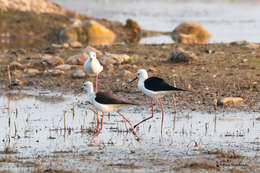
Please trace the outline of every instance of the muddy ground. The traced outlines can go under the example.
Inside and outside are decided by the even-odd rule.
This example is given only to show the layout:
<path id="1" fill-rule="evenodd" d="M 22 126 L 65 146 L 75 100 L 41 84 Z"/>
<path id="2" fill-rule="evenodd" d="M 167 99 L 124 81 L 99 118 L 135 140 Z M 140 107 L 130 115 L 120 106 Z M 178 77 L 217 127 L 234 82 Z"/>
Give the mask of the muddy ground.
<path id="1" fill-rule="evenodd" d="M 170 83 L 176 83 L 177 87 L 191 90 L 193 93 L 176 93 L 178 97 L 177 104 L 180 104 L 183 109 L 187 108 L 194 109 L 207 109 L 213 105 L 213 101 L 215 97 L 243 97 L 244 103 L 235 109 L 247 110 L 260 112 L 260 49 L 255 49 L 245 48 L 237 45 L 223 44 L 219 44 L 184 45 L 180 44 L 148 45 L 124 45 L 98 46 L 94 47 L 103 52 L 107 52 L 119 54 L 126 54 L 134 58 L 122 64 L 109 65 L 104 67 L 104 71 L 99 75 L 100 90 L 111 90 L 115 92 L 134 93 L 138 91 L 135 83 L 127 84 L 133 78 L 134 78 L 138 69 L 143 68 L 148 70 L 149 76 L 158 76 L 163 78 Z M 65 70 L 65 74 L 60 76 L 53 76 L 43 71 L 55 68 L 42 65 L 41 54 L 53 54 L 65 59 L 71 56 L 81 52 L 83 48 L 56 48 L 49 46 L 41 48 L 16 49 L 4 50 L 1 51 L 1 63 L 0 76 L 2 88 L 7 88 L 8 80 L 7 69 L 7 65 L 15 60 L 24 65 L 25 69 L 30 68 L 34 68 L 40 70 L 40 74 L 31 76 L 23 73 L 17 77 L 13 77 L 12 81 L 17 78 L 22 81 L 24 86 L 13 86 L 18 89 L 25 87 L 38 88 L 45 88 L 65 92 L 72 92 L 77 93 L 82 84 L 87 78 L 76 79 L 71 77 L 72 70 Z M 168 60 L 168 54 L 172 51 L 179 47 L 184 48 L 185 50 L 194 52 L 199 58 L 199 62 L 185 63 L 173 63 Z M 123 74 L 124 69 L 132 72 L 126 76 Z M 81 69 L 83 65 L 78 65 L 73 69 Z"/>

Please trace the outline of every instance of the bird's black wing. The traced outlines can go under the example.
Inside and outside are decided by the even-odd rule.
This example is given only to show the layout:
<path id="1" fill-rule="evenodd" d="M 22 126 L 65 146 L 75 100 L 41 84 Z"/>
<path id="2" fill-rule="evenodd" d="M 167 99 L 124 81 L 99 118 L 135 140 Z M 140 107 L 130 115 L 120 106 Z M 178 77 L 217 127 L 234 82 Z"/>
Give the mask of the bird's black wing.
<path id="1" fill-rule="evenodd" d="M 151 77 L 147 79 L 144 82 L 144 84 L 145 88 L 146 88 L 153 91 L 187 91 L 179 88 L 173 87 L 175 86 L 170 85 L 164 81 L 164 79 L 156 77 Z"/>
<path id="2" fill-rule="evenodd" d="M 95 99 L 98 103 L 105 104 L 131 104 L 133 103 L 129 103 L 121 100 L 119 98 L 112 94 L 112 92 L 100 92 L 96 93 L 96 95 Z"/>

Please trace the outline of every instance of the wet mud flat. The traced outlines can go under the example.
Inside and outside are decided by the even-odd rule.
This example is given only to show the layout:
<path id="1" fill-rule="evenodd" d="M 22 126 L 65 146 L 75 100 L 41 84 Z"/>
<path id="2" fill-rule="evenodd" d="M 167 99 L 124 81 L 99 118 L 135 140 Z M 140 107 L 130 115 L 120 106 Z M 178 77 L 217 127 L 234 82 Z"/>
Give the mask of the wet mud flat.
<path id="1" fill-rule="evenodd" d="M 228 112 L 221 108 L 215 112 L 195 111 L 188 109 L 179 109 L 177 113 L 173 113 L 173 107 L 169 99 L 165 99 L 164 104 L 166 114 L 164 123 L 163 138 L 160 137 L 161 114 L 159 106 L 155 106 L 155 117 L 140 126 L 137 131 L 141 138 L 140 142 L 136 139 L 120 116 L 113 113 L 105 115 L 104 128 L 95 141 L 91 141 L 91 137 L 95 132 L 98 125 L 96 114 L 90 110 L 91 106 L 86 102 L 85 95 L 68 94 L 46 90 L 13 90 L 0 95 L 0 120 L 2 129 L 0 133 L 1 142 L 0 149 L 0 169 L 12 172 L 94 172 L 98 171 L 107 172 L 197 172 L 259 172 L 260 168 L 259 142 L 260 128 L 259 113 L 233 110 Z M 142 105 L 119 109 L 133 123 L 138 122 L 151 114 L 149 105 L 144 98 L 140 100 Z"/>

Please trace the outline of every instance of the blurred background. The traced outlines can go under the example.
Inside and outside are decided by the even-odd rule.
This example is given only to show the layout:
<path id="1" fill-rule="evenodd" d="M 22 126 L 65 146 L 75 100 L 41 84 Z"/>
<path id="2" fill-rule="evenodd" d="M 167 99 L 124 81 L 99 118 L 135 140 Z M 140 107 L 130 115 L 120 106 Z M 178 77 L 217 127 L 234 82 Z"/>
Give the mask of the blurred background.
<path id="1" fill-rule="evenodd" d="M 245 40 L 253 42 L 259 42 L 260 38 L 260 1 L 258 0 L 245 1 L 241 0 L 195 0 L 159 0 L 161 1 L 153 0 L 88 0 L 90 1 L 82 0 L 51 0 L 51 1 L 71 10 L 84 14 L 91 17 L 99 18 L 103 18 L 114 21 L 119 21 L 123 23 L 129 18 L 133 19 L 138 22 L 142 29 L 160 31 L 170 32 L 181 23 L 189 21 L 199 23 L 212 34 L 211 43 L 222 42 L 227 42 Z M 144 38 L 139 43 L 173 43 L 173 40 L 169 36 L 161 35 L 156 37 Z"/>

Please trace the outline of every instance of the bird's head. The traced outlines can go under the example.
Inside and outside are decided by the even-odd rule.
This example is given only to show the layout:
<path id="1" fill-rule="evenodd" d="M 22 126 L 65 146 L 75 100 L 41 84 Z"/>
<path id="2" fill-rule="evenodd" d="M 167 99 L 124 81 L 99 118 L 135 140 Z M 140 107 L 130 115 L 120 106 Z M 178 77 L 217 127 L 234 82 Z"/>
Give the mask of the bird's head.
<path id="1" fill-rule="evenodd" d="M 83 90 L 89 92 L 87 93 L 92 93 L 93 91 L 93 86 L 92 82 L 88 81 L 86 82 L 84 82 L 82 88 Z"/>
<path id="2" fill-rule="evenodd" d="M 148 78 L 148 74 L 146 70 L 144 69 L 139 69 L 137 72 L 137 77 L 130 81 L 129 83 L 131 83 L 136 80 L 138 79 L 142 81 L 143 80 L 147 79 Z"/>
<path id="3" fill-rule="evenodd" d="M 88 51 L 88 56 L 90 59 L 91 60 L 96 59 L 96 53 L 94 51 L 90 51 L 89 53 Z"/>
<path id="4" fill-rule="evenodd" d="M 148 78 L 148 74 L 146 70 L 144 69 L 140 69 L 137 71 L 137 75 L 138 79 L 147 79 Z"/>

